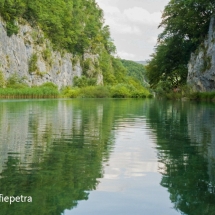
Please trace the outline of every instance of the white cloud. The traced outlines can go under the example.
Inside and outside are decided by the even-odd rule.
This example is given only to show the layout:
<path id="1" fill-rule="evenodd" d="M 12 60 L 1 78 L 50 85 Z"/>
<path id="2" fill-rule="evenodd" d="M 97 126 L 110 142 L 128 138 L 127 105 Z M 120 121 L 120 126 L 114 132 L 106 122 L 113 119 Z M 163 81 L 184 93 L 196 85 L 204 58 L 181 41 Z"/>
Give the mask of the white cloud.
<path id="1" fill-rule="evenodd" d="M 111 37 L 113 38 L 118 51 L 119 56 L 122 58 L 132 60 L 143 60 L 148 59 L 150 55 L 153 51 L 157 41 L 157 34 L 161 33 L 161 29 L 157 29 L 158 24 L 161 22 L 161 11 L 169 0 L 164 0 L 146 1 L 134 0 L 130 1 L 120 0 L 96 0 L 99 5 L 104 11 L 105 24 L 110 26 Z"/>
<path id="2" fill-rule="evenodd" d="M 132 7 L 134 8 L 130 8 L 124 11 L 123 13 L 127 19 L 131 21 L 136 23 L 140 23 L 150 25 L 158 25 L 161 21 L 161 13 L 159 12 L 149 13 L 146 9 L 138 7 Z"/>
<path id="3" fill-rule="evenodd" d="M 102 8 L 105 8 L 104 12 L 107 14 L 112 15 L 110 14 L 115 14 L 120 13 L 120 10 L 116 7 L 108 5 L 105 4 L 101 2 L 100 4 L 99 2 L 99 6 Z"/>
<path id="4" fill-rule="evenodd" d="M 120 58 L 125 59 L 135 59 L 136 56 L 134 54 L 121 51 L 119 51 L 118 54 Z"/>
<path id="5" fill-rule="evenodd" d="M 139 35 L 143 32 L 142 31 L 139 27 L 135 26 L 120 22 L 116 22 L 112 19 L 113 20 L 109 19 L 107 22 L 108 25 L 112 27 L 111 28 L 112 33 L 117 34 L 115 33 L 122 34 L 130 34 Z"/>
<path id="6" fill-rule="evenodd" d="M 149 42 L 151 44 L 156 44 L 157 42 L 157 37 L 155 36 L 153 36 L 149 38 L 148 37 L 147 42 Z"/>

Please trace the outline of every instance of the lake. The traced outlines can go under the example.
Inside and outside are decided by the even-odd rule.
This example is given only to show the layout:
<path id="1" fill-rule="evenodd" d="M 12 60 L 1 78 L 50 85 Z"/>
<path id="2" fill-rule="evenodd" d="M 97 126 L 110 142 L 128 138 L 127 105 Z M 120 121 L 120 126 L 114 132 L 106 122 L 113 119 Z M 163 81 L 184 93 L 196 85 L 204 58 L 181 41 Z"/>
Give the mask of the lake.
<path id="1" fill-rule="evenodd" d="M 174 101 L 166 101 L 151 99 L 58 99 L 54 100 L 0 100 L 0 195 L 0 214 L 9 215 L 62 215 L 108 214 L 125 215 L 175 215 L 179 214 L 194 215 L 215 215 L 215 104 Z M 32 202 L 4 202 L 3 197 L 32 196 Z"/>

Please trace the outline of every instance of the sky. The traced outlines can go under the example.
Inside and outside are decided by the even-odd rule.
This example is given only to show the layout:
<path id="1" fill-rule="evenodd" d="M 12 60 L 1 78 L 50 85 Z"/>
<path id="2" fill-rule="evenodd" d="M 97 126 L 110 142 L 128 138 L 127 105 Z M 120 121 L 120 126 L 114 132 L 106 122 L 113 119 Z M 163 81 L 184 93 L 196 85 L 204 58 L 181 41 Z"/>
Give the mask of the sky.
<path id="1" fill-rule="evenodd" d="M 130 60 L 138 61 L 142 61 L 150 59 L 150 55 L 154 52 L 154 47 L 156 44 L 158 34 L 162 32 L 162 29 L 158 29 L 158 26 L 161 21 L 161 16 L 165 6 L 168 4 L 169 0 L 96 0 L 101 9 L 104 11 L 105 24 L 110 26 L 111 36 L 117 49 L 117 54 L 120 58 Z"/>

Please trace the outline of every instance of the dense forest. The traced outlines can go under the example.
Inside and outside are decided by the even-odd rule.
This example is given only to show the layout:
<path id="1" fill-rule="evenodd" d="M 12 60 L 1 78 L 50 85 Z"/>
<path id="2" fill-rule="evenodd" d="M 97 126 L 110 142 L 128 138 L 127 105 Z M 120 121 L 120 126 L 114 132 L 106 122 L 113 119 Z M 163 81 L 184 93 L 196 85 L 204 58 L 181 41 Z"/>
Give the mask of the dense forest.
<path id="1" fill-rule="evenodd" d="M 160 87 L 168 89 L 172 89 L 175 87 L 182 85 L 186 83 L 187 75 L 188 71 L 187 66 L 192 51 L 193 53 L 202 42 L 206 36 L 208 32 L 209 25 L 211 17 L 215 10 L 215 0 L 171 0 L 165 8 L 162 15 L 162 21 L 159 26 L 163 28 L 163 32 L 159 36 L 157 44 L 155 48 L 155 52 L 152 57 L 147 66 L 147 76 L 151 87 L 155 88 Z"/>
<path id="2" fill-rule="evenodd" d="M 56 0 L 52 1 L 48 0 L 43 1 L 41 0 L 0 0 L 0 14 L 7 23 L 7 31 L 9 36 L 18 33 L 18 27 L 15 23 L 21 18 L 23 18 L 33 25 L 37 24 L 43 30 L 46 35 L 53 43 L 56 48 L 65 49 L 72 53 L 79 53 L 83 54 L 86 50 L 95 51 L 95 47 L 98 43 L 104 45 L 108 53 L 113 52 L 115 48 L 110 39 L 110 35 L 108 27 L 104 26 L 103 13 L 94 0 Z"/>
<path id="3" fill-rule="evenodd" d="M 128 75 L 135 78 L 136 79 L 141 81 L 141 83 L 146 84 L 145 75 L 146 69 L 145 71 L 145 66 L 139 63 L 133 61 L 122 59 L 121 61 L 123 65 L 126 69 L 127 71 L 127 75 Z"/>

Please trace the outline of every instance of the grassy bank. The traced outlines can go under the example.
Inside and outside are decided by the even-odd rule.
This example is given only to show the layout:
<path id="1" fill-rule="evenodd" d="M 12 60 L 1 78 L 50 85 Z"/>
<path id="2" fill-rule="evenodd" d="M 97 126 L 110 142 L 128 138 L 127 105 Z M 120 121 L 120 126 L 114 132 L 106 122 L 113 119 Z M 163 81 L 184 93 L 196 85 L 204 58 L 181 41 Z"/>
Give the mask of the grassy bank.
<path id="1" fill-rule="evenodd" d="M 156 89 L 156 97 L 160 98 L 164 98 L 172 100 L 183 100 L 183 99 L 195 101 L 202 101 L 215 102 L 215 91 L 213 92 L 194 92 L 189 86 L 185 85 L 183 86 L 181 86 L 176 89 L 166 89 L 168 90 L 160 89 Z"/>
<path id="2" fill-rule="evenodd" d="M 15 98 L 55 98 L 59 97 L 59 92 L 56 85 L 55 85 L 51 83 L 46 83 L 40 86 L 36 86 L 30 87 L 24 84 L 16 83 L 11 83 L 13 84 L 8 84 L 6 87 L 2 88 L 0 88 L 0 98 L 6 98 L 10 99 Z"/>
<path id="3" fill-rule="evenodd" d="M 136 89 L 134 86 L 125 84 L 116 84 L 118 85 L 110 86 L 88 86 L 80 88 L 76 87 L 72 88 L 66 87 L 68 88 L 64 89 L 63 94 L 65 97 L 74 98 L 148 98 L 152 97 L 152 96 L 148 90 L 142 87 L 141 89 Z"/>
<path id="4" fill-rule="evenodd" d="M 56 98 L 60 97 L 75 98 L 141 98 L 152 97 L 149 91 L 144 87 L 141 84 L 138 80 L 134 80 L 130 77 L 126 79 L 127 83 L 120 83 L 112 85 L 104 86 L 96 86 L 96 81 L 92 82 L 91 79 L 87 79 L 86 77 L 76 78 L 74 79 L 74 83 L 75 87 L 65 87 L 63 90 L 59 91 L 57 86 L 50 82 L 45 83 L 39 86 L 35 86 L 31 87 L 27 86 L 22 79 L 15 74 L 8 78 L 7 81 L 4 78 L 2 73 L 0 73 L 0 98 L 9 98 L 7 99 L 16 98 Z"/>
<path id="5" fill-rule="evenodd" d="M 52 84 L 44 84 L 44 85 L 32 87 L 22 86 L 17 86 L 2 88 L 0 88 L 0 98 L 12 99 L 15 98 L 56 98 L 60 97 L 75 98 L 148 98 L 153 96 L 149 93 L 149 91 L 143 88 L 138 90 L 132 86 L 127 85 L 123 84 L 119 84 L 114 86 L 89 86 L 80 88 L 76 87 L 72 88 L 73 87 L 67 87 L 61 92 L 59 92 L 57 88 L 54 86 L 49 86 Z"/>
<path id="6" fill-rule="evenodd" d="M 57 89 L 55 89 L 48 87 L 35 87 L 29 88 L 31 87 L 26 87 L 24 88 L 20 88 L 16 89 L 12 88 L 4 88 L 0 89 L 0 98 L 10 98 L 8 99 L 15 98 L 57 98 L 59 95 L 59 93 Z"/>
<path id="7" fill-rule="evenodd" d="M 175 100 L 183 100 L 187 99 L 185 100 L 198 101 L 202 101 L 215 102 L 215 92 L 192 92 L 188 94 L 184 94 L 179 92 L 175 93 L 177 92 L 169 92 L 171 93 L 167 93 L 165 97 L 168 99 Z"/>

